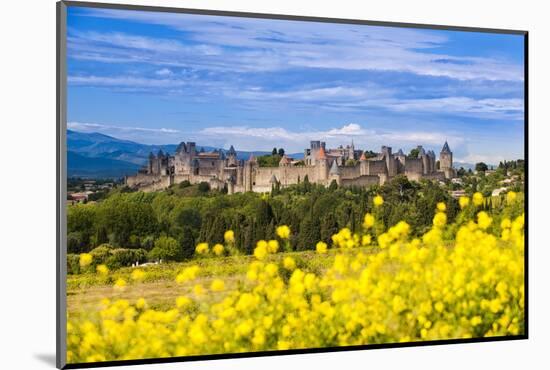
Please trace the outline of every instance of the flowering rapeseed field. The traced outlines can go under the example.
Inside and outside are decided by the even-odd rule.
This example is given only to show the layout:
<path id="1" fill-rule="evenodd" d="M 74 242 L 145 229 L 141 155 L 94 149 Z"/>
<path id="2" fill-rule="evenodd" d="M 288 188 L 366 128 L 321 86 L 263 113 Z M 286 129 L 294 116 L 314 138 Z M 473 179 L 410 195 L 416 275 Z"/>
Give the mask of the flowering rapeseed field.
<path id="1" fill-rule="evenodd" d="M 179 296 L 168 310 L 152 309 L 143 297 L 133 301 L 122 299 L 102 300 L 100 310 L 69 316 L 67 327 L 67 361 L 71 363 L 258 351 L 343 346 L 445 339 L 517 335 L 524 334 L 524 214 L 515 193 L 507 197 L 506 204 L 497 211 L 481 211 L 483 197 L 478 192 L 472 199 L 463 198 L 459 201 L 462 211 L 453 224 L 447 224 L 445 203 L 438 204 L 432 228 L 419 238 L 410 237 L 408 224 L 402 221 L 380 233 L 376 213 L 365 215 L 362 232 L 353 233 L 346 227 L 333 236 L 331 244 L 321 242 L 311 248 L 320 254 L 333 253 L 330 267 L 318 273 L 299 268 L 291 254 L 276 260 L 271 257 L 284 251 L 293 230 L 284 225 L 277 229 L 278 240 L 258 242 L 244 279 L 230 289 L 224 280 L 217 278 L 205 286 L 200 283 L 201 269 L 198 265 L 185 267 L 172 278 L 179 284 L 195 284 L 190 294 Z M 196 254 L 201 258 L 217 258 L 233 249 L 234 233 L 227 231 L 224 245 L 198 244 Z M 147 270 L 135 270 L 128 281 L 118 278 L 112 289 L 122 290 L 145 279 Z M 80 262 L 84 267 L 92 262 L 90 255 L 82 255 Z M 97 267 L 97 274 L 111 274 L 105 267 Z M 377 195 L 375 205 L 382 208 L 384 200 Z M 207 302 L 203 296 L 216 297 Z"/>

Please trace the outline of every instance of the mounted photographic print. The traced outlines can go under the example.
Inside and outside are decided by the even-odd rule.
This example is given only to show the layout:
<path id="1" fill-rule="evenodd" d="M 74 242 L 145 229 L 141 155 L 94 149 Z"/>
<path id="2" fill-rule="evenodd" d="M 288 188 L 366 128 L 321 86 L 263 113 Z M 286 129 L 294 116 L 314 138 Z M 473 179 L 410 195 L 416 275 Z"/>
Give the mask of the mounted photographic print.
<path id="1" fill-rule="evenodd" d="M 58 367 L 78 367 L 255 356 L 527 338 L 526 234 L 527 164 L 527 32 L 337 19 L 104 4 L 60 2 L 58 12 Z"/>

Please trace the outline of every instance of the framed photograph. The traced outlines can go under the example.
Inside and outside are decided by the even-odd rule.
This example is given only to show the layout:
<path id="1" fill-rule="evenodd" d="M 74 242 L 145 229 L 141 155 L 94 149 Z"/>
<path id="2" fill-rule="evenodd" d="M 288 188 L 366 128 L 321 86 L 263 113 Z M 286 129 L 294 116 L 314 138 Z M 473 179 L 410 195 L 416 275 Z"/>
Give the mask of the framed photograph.
<path id="1" fill-rule="evenodd" d="M 57 367 L 72 368 L 504 340 L 527 339 L 527 196 L 528 168 L 527 31 L 520 31 L 297 16 L 75 2 L 58 2 L 58 53 L 57 90 L 58 134 Z"/>

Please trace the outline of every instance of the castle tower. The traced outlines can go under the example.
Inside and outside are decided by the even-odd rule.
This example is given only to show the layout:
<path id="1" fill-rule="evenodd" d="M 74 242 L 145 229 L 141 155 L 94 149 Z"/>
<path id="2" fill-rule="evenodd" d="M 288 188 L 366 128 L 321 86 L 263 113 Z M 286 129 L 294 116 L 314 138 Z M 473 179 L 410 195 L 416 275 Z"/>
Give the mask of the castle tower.
<path id="1" fill-rule="evenodd" d="M 230 195 L 235 193 L 235 179 L 233 176 L 229 176 L 226 182 L 228 193 Z"/>
<path id="2" fill-rule="evenodd" d="M 230 166 L 237 166 L 237 154 L 233 146 L 234 145 L 231 145 L 229 150 L 227 153 L 227 165 Z"/>
<path id="3" fill-rule="evenodd" d="M 419 157 L 422 161 L 422 174 L 426 175 L 427 174 L 429 173 L 429 159 L 424 148 L 423 147 L 419 145 L 417 148 L 418 150 L 418 159 Z"/>
<path id="4" fill-rule="evenodd" d="M 365 151 L 363 151 L 359 159 L 360 174 L 361 176 L 368 175 L 369 175 L 369 173 L 368 160 L 366 156 Z"/>
<path id="5" fill-rule="evenodd" d="M 325 151 L 324 146 L 320 146 L 319 150 L 318 150 L 316 163 L 317 169 L 317 180 L 325 183 L 328 177 L 328 166 L 327 159 Z"/>
<path id="6" fill-rule="evenodd" d="M 340 170 L 337 164 L 336 160 L 335 159 L 332 163 L 332 165 L 329 171 L 329 184 L 332 183 L 333 180 L 335 180 L 338 185 L 341 185 L 341 175 Z"/>
<path id="7" fill-rule="evenodd" d="M 453 169 L 452 165 L 453 161 L 453 154 L 447 142 L 448 141 L 446 141 L 440 153 L 440 170 L 444 172 L 446 178 L 452 178 L 453 176 Z"/>
<path id="8" fill-rule="evenodd" d="M 402 149 L 398 149 L 400 150 L 395 154 L 395 156 L 397 160 L 396 166 L 397 164 L 397 173 L 403 173 L 406 165 L 406 157 Z"/>
<path id="9" fill-rule="evenodd" d="M 164 158 L 164 154 L 162 150 L 160 149 L 157 155 L 156 167 L 156 173 L 161 175 L 165 175 L 165 172 L 163 166 Z"/>
<path id="10" fill-rule="evenodd" d="M 433 150 L 429 150 L 431 151 L 428 151 L 427 155 L 429 159 L 429 172 L 427 173 L 431 173 L 435 172 L 436 168 L 435 163 L 435 154 Z"/>
<path id="11" fill-rule="evenodd" d="M 245 191 L 253 191 L 253 189 L 255 185 L 255 172 L 258 165 L 257 161 L 254 155 L 252 154 L 251 153 L 249 160 L 246 162 L 244 172 L 244 181 Z"/>
<path id="12" fill-rule="evenodd" d="M 153 153 L 151 151 L 148 158 L 148 174 L 153 174 L 153 164 L 155 157 Z"/>
<path id="13" fill-rule="evenodd" d="M 386 162 L 387 172 L 389 177 L 393 177 L 397 174 L 396 167 L 396 162 L 393 156 L 392 155 L 392 147 L 382 146 L 381 151 L 382 154 Z"/>

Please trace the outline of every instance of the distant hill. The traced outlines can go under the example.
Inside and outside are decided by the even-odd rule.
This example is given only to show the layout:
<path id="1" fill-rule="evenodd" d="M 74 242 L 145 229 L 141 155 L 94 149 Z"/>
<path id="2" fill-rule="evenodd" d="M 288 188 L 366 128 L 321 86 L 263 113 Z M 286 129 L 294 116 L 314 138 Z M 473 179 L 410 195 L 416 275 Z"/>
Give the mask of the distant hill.
<path id="1" fill-rule="evenodd" d="M 68 173 L 69 177 L 96 178 L 118 178 L 127 175 L 131 175 L 136 173 L 140 166 L 134 163 L 107 158 L 95 157 L 87 157 L 79 154 L 73 151 L 68 151 L 67 161 Z"/>
<path id="2" fill-rule="evenodd" d="M 139 168 L 147 163 L 148 157 L 152 151 L 155 155 L 160 150 L 166 153 L 174 154 L 178 144 L 158 145 L 149 145 L 121 139 L 99 133 L 86 133 L 67 129 L 67 149 L 69 153 L 69 158 L 68 176 L 94 178 L 105 177 L 114 178 L 134 174 Z M 237 158 L 245 160 L 249 158 L 252 153 L 257 156 L 269 153 L 260 151 L 254 152 L 237 150 Z M 228 149 L 197 145 L 199 151 L 202 147 L 206 151 L 211 151 L 215 149 Z"/>

